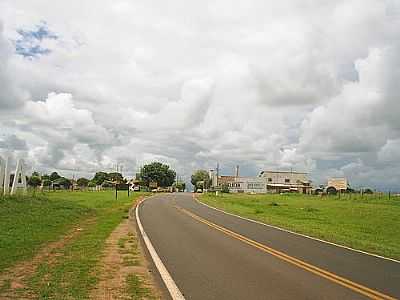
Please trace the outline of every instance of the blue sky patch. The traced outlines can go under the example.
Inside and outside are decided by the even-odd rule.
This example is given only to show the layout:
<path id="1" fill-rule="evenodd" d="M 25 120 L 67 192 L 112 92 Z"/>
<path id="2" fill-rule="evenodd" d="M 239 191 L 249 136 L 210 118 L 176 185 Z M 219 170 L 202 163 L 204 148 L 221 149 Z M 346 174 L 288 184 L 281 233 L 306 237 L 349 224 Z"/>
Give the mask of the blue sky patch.
<path id="1" fill-rule="evenodd" d="M 16 40 L 15 45 L 16 53 L 21 55 L 25 57 L 32 58 L 48 54 L 52 51 L 42 46 L 42 42 L 47 39 L 58 39 L 57 35 L 49 30 L 47 24 L 43 22 L 36 26 L 34 30 L 27 30 L 21 29 L 17 30 L 18 35 L 19 33 L 20 38 Z"/>

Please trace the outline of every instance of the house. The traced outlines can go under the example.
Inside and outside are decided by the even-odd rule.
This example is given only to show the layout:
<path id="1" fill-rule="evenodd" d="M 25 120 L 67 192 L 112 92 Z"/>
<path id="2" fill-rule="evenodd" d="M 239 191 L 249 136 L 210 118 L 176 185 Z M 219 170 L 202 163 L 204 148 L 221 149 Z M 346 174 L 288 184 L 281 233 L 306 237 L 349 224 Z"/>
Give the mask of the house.
<path id="1" fill-rule="evenodd" d="M 288 192 L 296 192 L 306 194 L 310 194 L 312 189 L 311 182 L 308 178 L 308 174 L 303 172 L 287 171 L 262 171 L 259 175 L 260 178 L 265 178 L 267 187 L 267 192 L 275 193 Z"/>
<path id="2" fill-rule="evenodd" d="M 266 182 L 263 178 L 257 177 L 241 177 L 239 174 L 239 166 L 236 166 L 235 171 L 235 175 L 219 175 L 219 169 L 217 166 L 217 170 L 210 170 L 209 174 L 211 181 L 211 189 L 219 189 L 228 188 L 230 192 L 235 193 L 267 193 L 266 186 Z"/>
<path id="3" fill-rule="evenodd" d="M 295 192 L 308 194 L 311 193 L 311 182 L 308 178 L 306 173 L 290 171 L 262 171 L 257 177 L 241 177 L 239 174 L 239 169 L 238 165 L 235 169 L 235 175 L 224 176 L 220 176 L 218 171 L 210 170 L 209 176 L 210 174 L 211 184 L 213 189 L 222 189 L 223 187 L 227 187 L 231 193 L 270 193 L 291 192 Z"/>

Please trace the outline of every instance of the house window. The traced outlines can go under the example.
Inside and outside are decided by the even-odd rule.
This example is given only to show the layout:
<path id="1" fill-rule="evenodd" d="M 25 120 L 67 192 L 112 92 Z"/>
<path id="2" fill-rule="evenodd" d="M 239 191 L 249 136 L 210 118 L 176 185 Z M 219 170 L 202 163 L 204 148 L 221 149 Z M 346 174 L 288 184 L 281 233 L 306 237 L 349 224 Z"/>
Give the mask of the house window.
<path id="1" fill-rule="evenodd" d="M 272 178 L 268 178 L 268 182 L 272 182 Z"/>
<path id="2" fill-rule="evenodd" d="M 286 177 L 285 182 L 286 183 L 290 183 L 290 179 L 287 179 Z"/>

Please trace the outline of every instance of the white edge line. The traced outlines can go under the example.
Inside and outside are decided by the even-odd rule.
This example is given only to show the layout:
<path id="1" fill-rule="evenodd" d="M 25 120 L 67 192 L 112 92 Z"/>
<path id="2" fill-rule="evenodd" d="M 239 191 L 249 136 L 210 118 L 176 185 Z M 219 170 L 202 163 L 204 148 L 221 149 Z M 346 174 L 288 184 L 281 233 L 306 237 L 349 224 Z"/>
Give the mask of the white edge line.
<path id="1" fill-rule="evenodd" d="M 170 294 L 173 300 L 185 300 L 183 295 L 172 278 L 153 246 L 149 238 L 145 232 L 139 217 L 139 208 L 142 202 L 141 200 L 136 207 L 136 218 L 139 229 L 148 250 L 157 269 L 160 274 L 162 279 Z"/>
<path id="2" fill-rule="evenodd" d="M 204 203 L 197 199 L 195 195 L 194 199 L 199 203 L 207 207 L 218 211 L 228 215 L 232 216 L 251 222 L 255 223 L 272 228 L 285 232 L 295 235 L 307 238 L 313 240 L 321 242 L 327 244 L 342 248 L 356 252 L 364 254 L 378 258 L 390 261 L 397 263 L 400 263 L 400 261 L 398 260 L 382 256 L 364 251 L 356 249 L 346 246 L 327 241 L 296 232 L 279 227 L 254 220 L 247 218 L 231 213 L 225 211 L 221 209 L 217 208 L 214 207 Z"/>

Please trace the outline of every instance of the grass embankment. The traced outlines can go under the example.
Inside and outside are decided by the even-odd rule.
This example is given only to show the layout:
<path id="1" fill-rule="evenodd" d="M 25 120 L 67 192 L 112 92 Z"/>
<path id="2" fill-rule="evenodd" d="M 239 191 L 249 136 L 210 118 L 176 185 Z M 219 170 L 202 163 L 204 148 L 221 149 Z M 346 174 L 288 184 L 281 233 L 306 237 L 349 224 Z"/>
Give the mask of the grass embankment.
<path id="1" fill-rule="evenodd" d="M 61 247 L 54 249 L 52 255 L 40 263 L 32 274 L 25 281 L 23 288 L 18 290 L 20 295 L 29 294 L 39 298 L 45 298 L 59 299 L 63 298 L 84 299 L 88 298 L 89 292 L 96 284 L 98 280 L 98 270 L 97 266 L 105 246 L 105 241 L 110 234 L 123 219 L 128 217 L 128 212 L 133 203 L 141 194 L 136 193 L 128 198 L 126 193 L 120 192 L 117 201 L 114 197 L 113 192 L 57 192 L 49 193 L 44 196 L 7 198 L 1 200 L 0 209 L 0 251 L 1 271 L 21 261 L 34 257 L 40 247 L 44 246 L 50 242 L 64 238 L 64 235 L 72 229 L 80 232 Z"/>
<path id="2" fill-rule="evenodd" d="M 366 195 L 362 197 L 354 195 L 324 197 L 303 195 L 258 195 L 224 194 L 217 197 L 213 194 L 205 194 L 200 196 L 200 201 L 231 213 L 312 236 L 358 249 L 397 259 L 400 259 L 400 199 L 394 197 L 390 198 L 378 195 Z"/>
<path id="3" fill-rule="evenodd" d="M 44 244 L 56 240 L 69 228 L 70 224 L 75 223 L 93 213 L 87 206 L 83 205 L 76 201 L 71 201 L 64 198 L 61 194 L 57 193 L 52 197 L 47 197 L 43 195 L 31 196 L 33 195 L 26 196 L 0 197 L 0 273 L 17 262 L 32 258 L 40 247 Z"/>

